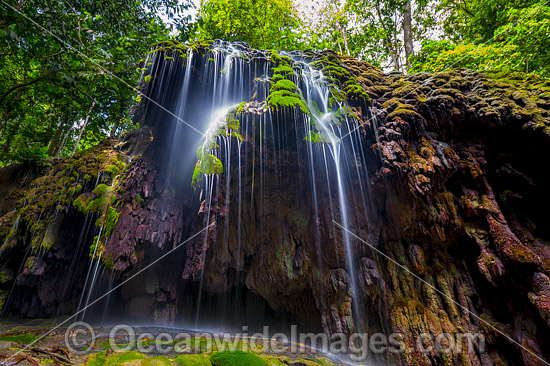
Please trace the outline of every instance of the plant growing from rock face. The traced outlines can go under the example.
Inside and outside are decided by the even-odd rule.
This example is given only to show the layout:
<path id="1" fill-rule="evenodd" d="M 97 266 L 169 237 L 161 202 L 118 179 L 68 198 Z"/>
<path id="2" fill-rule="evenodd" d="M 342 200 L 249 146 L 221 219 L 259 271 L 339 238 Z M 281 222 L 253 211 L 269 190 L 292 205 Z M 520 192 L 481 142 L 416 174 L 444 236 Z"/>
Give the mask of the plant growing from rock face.
<path id="1" fill-rule="evenodd" d="M 267 99 L 268 106 L 273 109 L 290 108 L 294 108 L 298 107 L 305 114 L 309 113 L 307 106 L 296 85 L 292 80 L 295 76 L 294 71 L 290 65 L 292 61 L 287 57 L 281 57 L 276 50 L 271 50 L 270 53 L 271 59 L 275 66 L 273 69 L 273 75 L 271 79 L 271 86 L 268 98 Z"/>
<path id="2" fill-rule="evenodd" d="M 239 132 L 239 127 L 240 123 L 237 117 L 237 112 L 243 106 L 239 105 L 219 112 L 213 119 L 208 130 L 205 135 L 205 140 L 197 150 L 197 162 L 194 171 L 191 184 L 196 189 L 201 180 L 201 175 L 210 175 L 214 174 L 219 175 L 223 173 L 223 165 L 217 156 L 212 153 L 219 147 L 216 141 L 219 136 L 234 137 L 242 141 L 242 138 Z"/>

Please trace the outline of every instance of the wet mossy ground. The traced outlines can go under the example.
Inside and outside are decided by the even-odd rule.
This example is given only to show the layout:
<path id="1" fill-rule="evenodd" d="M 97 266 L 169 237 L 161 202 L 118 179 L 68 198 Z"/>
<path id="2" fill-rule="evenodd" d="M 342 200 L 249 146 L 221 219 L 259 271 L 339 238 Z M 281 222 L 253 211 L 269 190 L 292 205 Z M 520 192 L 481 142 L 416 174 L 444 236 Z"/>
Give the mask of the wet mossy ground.
<path id="1" fill-rule="evenodd" d="M 246 351 L 222 351 L 210 353 L 201 353 L 160 356 L 154 356 L 140 353 L 136 351 L 127 351 L 117 352 L 103 351 L 89 356 L 85 362 L 86 366 L 113 366 L 117 365 L 134 366 L 277 366 L 282 365 L 319 366 L 334 366 L 341 365 L 321 356 L 295 356 L 295 357 L 271 355 L 259 352 L 247 352 Z"/>

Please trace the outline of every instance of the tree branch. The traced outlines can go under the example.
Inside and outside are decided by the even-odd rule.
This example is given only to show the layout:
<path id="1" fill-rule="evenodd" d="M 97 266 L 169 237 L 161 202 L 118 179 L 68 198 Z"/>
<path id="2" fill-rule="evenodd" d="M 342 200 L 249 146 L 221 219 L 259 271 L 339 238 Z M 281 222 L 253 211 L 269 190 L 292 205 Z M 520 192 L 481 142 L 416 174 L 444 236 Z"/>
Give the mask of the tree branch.
<path id="1" fill-rule="evenodd" d="M 16 85 L 4 92 L 0 98 L 0 105 L 2 105 L 5 99 L 9 94 L 18 89 L 29 86 L 39 81 L 49 75 L 49 72 L 45 72 L 45 73 L 36 78 L 24 83 Z"/>

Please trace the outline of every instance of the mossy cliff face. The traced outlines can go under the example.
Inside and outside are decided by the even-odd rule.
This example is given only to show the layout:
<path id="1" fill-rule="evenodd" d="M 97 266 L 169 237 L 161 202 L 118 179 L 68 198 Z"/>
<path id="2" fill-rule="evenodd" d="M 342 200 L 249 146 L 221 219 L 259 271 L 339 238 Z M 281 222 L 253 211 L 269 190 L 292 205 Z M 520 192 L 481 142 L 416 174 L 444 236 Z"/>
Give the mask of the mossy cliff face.
<path id="1" fill-rule="evenodd" d="M 433 74 L 404 75 L 396 74 L 381 76 L 368 65 L 343 57 L 342 61 L 359 80 L 368 80 L 366 89 L 374 102 L 373 113 L 376 117 L 369 127 L 375 128 L 379 139 L 370 145 L 381 161 L 371 177 L 377 212 L 369 217 L 376 227 L 372 243 L 434 287 L 430 287 L 405 273 L 387 258 L 375 257 L 386 290 L 366 297 L 364 301 L 374 307 L 384 303 L 382 311 L 390 315 L 392 329 L 404 331 L 408 334 L 432 333 L 481 332 L 486 334 L 489 352 L 477 355 L 453 354 L 438 359 L 441 364 L 542 364 L 533 354 L 517 345 L 520 344 L 541 358 L 547 357 L 549 330 L 548 314 L 549 234 L 545 207 L 549 200 L 546 188 L 549 184 L 543 157 L 548 155 L 550 82 L 520 74 L 491 73 L 483 74 L 462 70 Z M 405 361 L 410 364 L 431 364 L 427 356 L 413 353 L 406 356 Z"/>
<path id="2" fill-rule="evenodd" d="M 354 249 L 361 293 L 355 296 L 364 312 L 364 323 L 359 325 L 353 322 L 351 279 L 341 260 L 345 255 L 342 234 L 332 230 L 328 191 L 317 191 L 320 220 L 315 223 L 307 185 L 307 161 L 288 150 L 284 155 L 263 147 L 278 158 L 277 163 L 267 167 L 281 178 L 266 182 L 263 207 L 259 200 L 243 211 L 243 228 L 239 234 L 235 217 L 220 218 L 230 209 L 218 206 L 201 213 L 218 219 L 207 240 L 204 286 L 210 293 L 225 293 L 243 276 L 246 287 L 261 295 L 273 309 L 285 309 L 312 323 L 317 321 L 326 332 L 375 331 L 403 333 L 412 351 L 401 356 L 383 355 L 382 360 L 410 365 L 449 364 L 479 365 L 500 364 L 541 364 L 538 359 L 519 344 L 543 359 L 549 346 L 549 251 L 545 207 L 550 199 L 545 187 L 550 183 L 542 167 L 548 154 L 550 82 L 517 74 L 483 74 L 464 70 L 419 75 L 386 74 L 366 63 L 328 53 L 344 70 L 333 77 L 353 77 L 372 102 L 371 115 L 355 107 L 354 112 L 362 121 L 364 152 L 369 163 L 370 188 L 374 203 L 368 213 L 353 211 L 353 223 L 357 234 L 419 277 L 414 277 L 387 258 L 358 242 Z M 414 351 L 416 338 L 421 333 L 477 333 L 487 336 L 487 352 L 464 350 L 450 353 Z M 200 280 L 205 243 L 201 240 L 188 248 L 184 278 Z M 252 197 L 254 171 L 244 171 L 246 199 Z M 235 202 L 238 190 L 236 169 L 227 195 Z M 242 150 L 242 158 L 259 160 L 261 156 L 250 147 Z M 314 239 L 320 226 L 320 246 Z M 323 256 L 319 259 L 319 247 L 323 248 Z"/>
<path id="3" fill-rule="evenodd" d="M 180 238 L 181 207 L 159 185 L 154 164 L 143 154 L 153 139 L 152 129 L 145 128 L 127 134 L 121 140 L 107 139 L 97 146 L 67 159 L 52 162 L 51 167 L 42 169 L 34 181 L 27 176 L 37 173 L 21 166 L 18 178 L 3 197 L 3 201 L 10 200 L 14 205 L 0 219 L 2 274 L 1 288 L 2 294 L 2 306 L 8 300 L 7 313 L 13 312 L 30 317 L 54 316 L 73 312 L 84 288 L 90 261 L 99 261 L 106 271 L 120 273 L 143 258 L 144 252 L 135 246 L 141 241 L 151 243 L 158 247 L 170 246 Z M 31 301 L 26 300 L 25 289 L 30 290 Z M 24 262 L 22 269 L 18 274 L 20 260 Z"/>
<path id="4" fill-rule="evenodd" d="M 31 297 L 13 295 L 9 302 L 19 307 L 18 313 L 29 316 L 50 316 L 75 310 L 91 254 L 118 279 L 125 279 L 210 223 L 209 234 L 192 240 L 160 266 L 150 268 L 146 280 L 130 282 L 120 290 L 121 305 L 136 319 L 170 322 L 178 319 L 197 298 L 197 289 L 201 286 L 204 302 L 244 295 L 255 306 L 259 297 L 276 314 L 289 314 L 313 330 L 321 329 L 327 332 L 401 332 L 412 352 L 372 356 L 374 360 L 407 365 L 540 365 L 535 355 L 546 358 L 550 347 L 550 237 L 546 208 L 550 202 L 545 159 L 549 154 L 550 83 L 520 74 L 477 73 L 465 70 L 416 75 L 386 74 L 369 64 L 328 52 L 311 56 L 334 86 L 331 103 L 345 102 L 345 113 L 359 119 L 360 140 L 370 179 L 368 187 L 353 180 L 351 198 L 367 194 L 373 201 L 365 211 L 350 203 L 351 229 L 386 256 L 357 240 L 352 249 L 360 292 L 354 294 L 341 230 L 334 230 L 331 202 L 336 201 L 336 187 L 318 188 L 316 203 L 312 201 L 306 142 L 325 143 L 321 137 L 299 138 L 305 145 L 258 146 L 257 136 L 271 133 L 244 128 L 267 112 L 278 115 L 282 135 L 295 138 L 293 115 L 315 113 L 295 88 L 288 60 L 274 51 L 262 53 L 263 61 L 272 63 L 271 98 L 264 104 L 252 98 L 231 114 L 233 147 L 239 159 L 256 164 L 222 166 L 216 205 L 207 205 L 201 188 L 193 195 L 190 173 L 184 189 L 173 185 L 162 162 L 170 124 L 159 118 L 150 128 L 130 135 L 123 146 L 112 140 L 71 160 L 57 162 L 33 183 L 23 182 L 13 208 L 2 213 L 2 286 L 5 296 L 14 283 L 33 292 Z M 477 333 L 485 334 L 487 351 L 426 352 L 415 350 L 415 337 L 423 333 Z M 74 270 L 75 286 L 67 286 L 58 274 L 70 271 L 72 258 L 79 249 L 82 253 Z M 142 105 L 138 115 L 146 124 L 151 113 Z M 204 44 L 193 51 L 194 59 L 209 52 Z M 194 67 L 191 76 L 203 81 L 201 68 Z M 361 313 L 359 323 L 351 314 L 357 302 Z M 243 202 L 239 216 L 232 214 L 239 199 Z M 313 211 L 314 203 L 318 208 L 318 218 Z"/>

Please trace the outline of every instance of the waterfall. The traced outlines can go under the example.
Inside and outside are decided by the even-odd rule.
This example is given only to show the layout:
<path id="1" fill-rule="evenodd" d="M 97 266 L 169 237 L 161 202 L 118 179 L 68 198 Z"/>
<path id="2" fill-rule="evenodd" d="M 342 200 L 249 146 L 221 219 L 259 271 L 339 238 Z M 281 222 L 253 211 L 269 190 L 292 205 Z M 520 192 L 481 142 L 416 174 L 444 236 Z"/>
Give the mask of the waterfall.
<path id="1" fill-rule="evenodd" d="M 312 225 L 312 245 L 317 249 L 313 255 L 318 271 L 317 307 L 326 308 L 325 293 L 329 274 L 322 262 L 328 258 L 349 275 L 348 295 L 352 300 L 351 328 L 363 322 L 359 302 L 359 278 L 354 246 L 358 245 L 349 234 L 357 225 L 364 227 L 369 223 L 357 223 L 354 213 L 360 211 L 366 218 L 371 199 L 367 166 L 362 144 L 364 128 L 356 110 L 368 116 L 370 111 L 365 100 L 354 111 L 347 102 L 345 95 L 349 82 L 339 82 L 330 70 L 339 72 L 325 54 L 312 52 L 285 52 L 252 50 L 243 44 L 217 41 L 208 45 L 205 50 L 197 51 L 191 46 L 184 51 L 172 51 L 169 47 L 153 53 L 145 73 L 152 76 L 152 83 L 144 85 L 143 92 L 162 105 L 176 112 L 171 118 L 173 130 L 161 133 L 161 139 L 168 144 L 167 158 L 170 174 L 181 174 L 179 190 L 189 191 L 192 184 L 195 191 L 194 196 L 201 204 L 199 211 L 203 218 L 203 226 L 208 228 L 197 247 L 199 255 L 195 279 L 198 283 L 195 304 L 194 325 L 199 327 L 202 297 L 206 285 L 205 270 L 208 265 L 208 254 L 214 241 L 212 225 L 220 226 L 215 235 L 222 235 L 224 263 L 235 271 L 234 285 L 239 288 L 245 279 L 241 277 L 245 262 L 247 242 L 274 228 L 267 218 L 281 215 L 271 206 L 274 198 L 285 193 L 285 180 L 299 179 L 300 192 L 292 192 L 305 214 L 297 213 L 293 223 L 303 230 Z M 287 254 L 283 264 L 290 279 L 298 278 L 295 267 L 300 267 L 300 258 Z M 151 104 L 145 103 L 145 108 L 155 110 L 146 114 L 145 121 L 153 126 L 165 126 L 162 116 Z M 284 162 L 291 153 L 299 170 L 294 177 Z M 257 218 L 258 227 L 249 227 L 249 216 Z M 321 237 L 328 237 L 334 247 L 328 247 Z M 293 248 L 305 244 L 292 242 Z"/>

